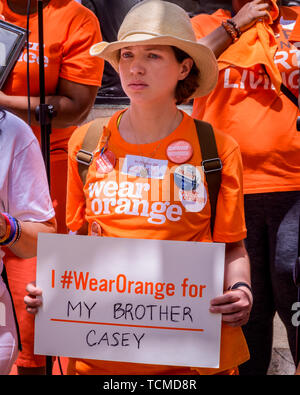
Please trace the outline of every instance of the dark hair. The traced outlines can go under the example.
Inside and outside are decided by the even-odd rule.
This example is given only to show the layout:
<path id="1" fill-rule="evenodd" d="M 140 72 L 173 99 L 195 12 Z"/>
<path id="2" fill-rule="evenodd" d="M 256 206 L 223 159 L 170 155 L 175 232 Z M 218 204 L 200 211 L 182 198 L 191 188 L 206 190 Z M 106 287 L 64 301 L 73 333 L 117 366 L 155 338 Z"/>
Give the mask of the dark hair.
<path id="1" fill-rule="evenodd" d="M 176 88 L 175 93 L 176 104 L 179 105 L 187 101 L 196 90 L 199 86 L 198 80 L 200 72 L 194 62 L 193 65 L 187 77 L 183 80 L 178 81 Z M 176 47 L 172 46 L 176 59 L 181 64 L 185 58 L 192 58 L 188 54 Z"/>

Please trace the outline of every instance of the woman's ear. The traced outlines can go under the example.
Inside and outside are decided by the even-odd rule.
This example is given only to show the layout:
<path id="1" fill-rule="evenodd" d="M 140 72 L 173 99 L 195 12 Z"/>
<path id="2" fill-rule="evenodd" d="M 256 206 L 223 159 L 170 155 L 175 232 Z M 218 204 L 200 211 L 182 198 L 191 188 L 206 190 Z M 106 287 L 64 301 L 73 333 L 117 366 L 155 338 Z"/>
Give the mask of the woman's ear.
<path id="1" fill-rule="evenodd" d="M 179 77 L 179 80 L 183 80 L 187 77 L 190 72 L 194 62 L 192 58 L 187 58 L 182 61 L 181 66 Z"/>

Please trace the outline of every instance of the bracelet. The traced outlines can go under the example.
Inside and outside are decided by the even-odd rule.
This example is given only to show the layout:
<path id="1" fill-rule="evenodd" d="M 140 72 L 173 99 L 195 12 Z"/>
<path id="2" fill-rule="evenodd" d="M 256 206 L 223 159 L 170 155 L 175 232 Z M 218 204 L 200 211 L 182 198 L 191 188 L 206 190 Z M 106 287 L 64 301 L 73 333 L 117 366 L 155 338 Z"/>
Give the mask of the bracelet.
<path id="1" fill-rule="evenodd" d="M 229 35 L 233 42 L 237 41 L 239 37 L 239 33 L 235 26 L 227 20 L 228 21 L 222 21 L 222 25 L 228 35 Z"/>
<path id="2" fill-rule="evenodd" d="M 4 235 L 0 240 L 0 244 L 6 241 L 8 238 L 11 232 L 11 224 L 8 216 L 3 213 L 0 214 L 4 217 L 6 225 L 6 230 Z"/>
<path id="3" fill-rule="evenodd" d="M 5 218 L 6 224 L 6 232 L 4 237 L 0 239 L 0 246 L 11 246 L 17 241 L 18 241 L 21 235 L 21 228 L 20 224 L 18 220 L 7 213 L 1 213 L 1 215 Z"/>
<path id="4" fill-rule="evenodd" d="M 8 242 L 7 246 L 10 247 L 14 244 L 20 239 L 21 233 L 21 227 L 20 223 L 16 218 L 12 217 L 13 222 L 14 220 L 15 226 L 15 232 Z"/>
<path id="5" fill-rule="evenodd" d="M 238 27 L 236 23 L 236 22 L 231 19 L 228 19 L 227 22 L 233 26 L 237 33 L 237 37 L 239 38 L 242 34 L 241 30 Z"/>
<path id="6" fill-rule="evenodd" d="M 253 296 L 253 292 L 251 287 L 248 283 L 244 282 L 236 282 L 236 283 L 229 287 L 228 286 L 228 290 L 233 290 L 243 286 L 244 287 L 248 288 L 250 291 L 252 296 Z"/>
<path id="7" fill-rule="evenodd" d="M 12 243 L 9 245 L 12 245 L 18 241 L 20 239 L 21 235 L 21 227 L 20 223 L 16 218 L 15 220 L 17 225 L 17 229 L 16 236 Z"/>
<path id="8" fill-rule="evenodd" d="M 9 220 L 11 225 L 11 231 L 9 236 L 5 242 L 6 247 L 7 246 L 13 241 L 16 236 L 17 228 L 17 226 L 15 218 L 8 215 Z"/>

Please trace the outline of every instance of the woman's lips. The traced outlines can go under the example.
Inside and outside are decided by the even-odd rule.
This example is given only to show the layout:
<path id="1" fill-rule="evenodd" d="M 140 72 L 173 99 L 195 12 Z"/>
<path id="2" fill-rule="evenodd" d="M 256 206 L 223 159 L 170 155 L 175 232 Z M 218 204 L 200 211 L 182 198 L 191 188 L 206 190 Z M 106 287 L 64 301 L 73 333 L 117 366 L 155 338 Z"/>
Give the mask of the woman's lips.
<path id="1" fill-rule="evenodd" d="M 147 84 L 143 82 L 138 81 L 136 82 L 132 82 L 128 84 L 128 88 L 129 87 L 134 90 L 141 90 L 145 89 L 148 85 Z"/>

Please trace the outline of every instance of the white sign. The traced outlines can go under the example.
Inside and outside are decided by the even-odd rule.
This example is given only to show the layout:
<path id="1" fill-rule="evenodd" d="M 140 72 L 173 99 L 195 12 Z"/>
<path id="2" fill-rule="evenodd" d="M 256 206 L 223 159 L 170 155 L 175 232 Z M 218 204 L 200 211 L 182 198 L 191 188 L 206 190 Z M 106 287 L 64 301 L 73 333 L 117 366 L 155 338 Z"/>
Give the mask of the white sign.
<path id="1" fill-rule="evenodd" d="M 38 244 L 37 285 L 43 289 L 43 305 L 36 317 L 35 324 L 35 354 L 116 361 L 181 366 L 210 367 L 219 368 L 221 324 L 221 315 L 209 313 L 210 300 L 223 293 L 224 262 L 225 244 L 98 237 L 68 235 L 40 234 Z"/>

